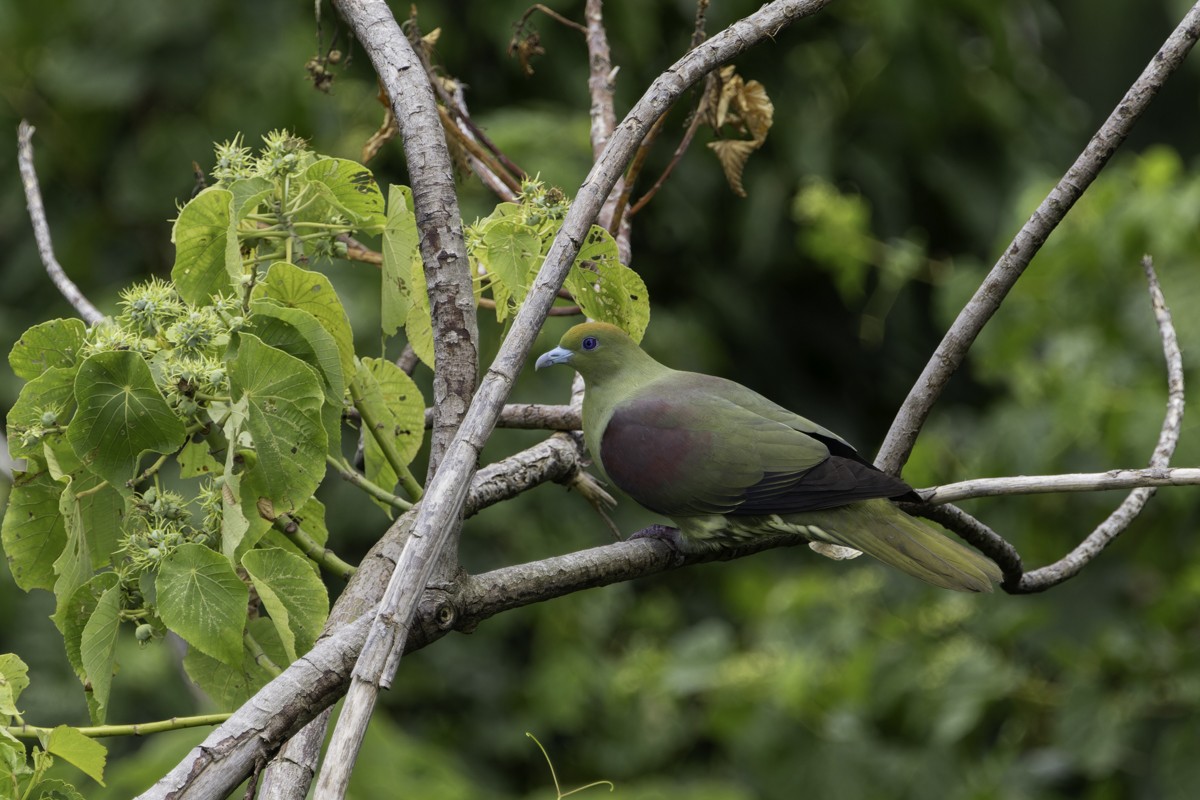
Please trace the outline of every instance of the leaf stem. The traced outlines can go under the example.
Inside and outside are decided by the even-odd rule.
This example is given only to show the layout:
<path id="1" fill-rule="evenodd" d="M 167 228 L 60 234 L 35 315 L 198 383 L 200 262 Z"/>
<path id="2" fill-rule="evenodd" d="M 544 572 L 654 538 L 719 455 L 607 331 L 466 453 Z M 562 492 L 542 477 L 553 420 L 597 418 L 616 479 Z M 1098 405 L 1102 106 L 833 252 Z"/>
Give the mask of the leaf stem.
<path id="1" fill-rule="evenodd" d="M 221 724 L 230 717 L 232 713 L 217 713 L 213 714 L 186 717 L 177 717 L 153 722 L 118 725 L 106 725 L 74 728 L 80 733 L 90 738 L 99 738 L 121 736 L 139 736 L 173 730 L 180 730 L 188 728 Z M 22 724 L 4 728 L 11 735 L 17 738 L 34 739 L 51 733 L 51 728 Z"/>
<path id="2" fill-rule="evenodd" d="M 300 527 L 296 520 L 287 515 L 283 515 L 275 520 L 273 526 L 303 551 L 305 555 L 326 571 L 344 580 L 348 580 L 358 570 L 355 566 L 343 560 L 330 549 L 321 545 Z"/>
<path id="3" fill-rule="evenodd" d="M 375 415 L 369 404 L 365 402 L 361 389 L 356 381 L 351 380 L 348 385 L 355 409 L 359 412 L 365 426 L 382 450 L 388 462 L 396 473 L 405 490 L 414 501 L 421 498 L 423 490 L 396 449 L 395 443 L 387 434 L 382 423 Z"/>
<path id="4" fill-rule="evenodd" d="M 358 487 L 374 498 L 403 511 L 411 509 L 413 504 L 389 492 L 372 482 L 352 467 L 343 459 L 339 460 L 328 454 L 326 460 L 328 465 L 334 468 L 342 478 Z"/>
<path id="5" fill-rule="evenodd" d="M 272 660 L 251 633 L 247 630 L 244 634 L 243 640 L 245 645 L 250 651 L 256 663 L 266 671 L 274 678 L 282 674 L 283 669 Z"/>

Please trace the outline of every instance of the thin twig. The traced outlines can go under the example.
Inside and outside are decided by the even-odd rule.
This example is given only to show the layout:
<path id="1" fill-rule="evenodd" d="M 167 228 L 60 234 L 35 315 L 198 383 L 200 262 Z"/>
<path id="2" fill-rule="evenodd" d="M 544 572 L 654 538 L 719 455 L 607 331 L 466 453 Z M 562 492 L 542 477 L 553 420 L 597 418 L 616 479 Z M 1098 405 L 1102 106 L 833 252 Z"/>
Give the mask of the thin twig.
<path id="1" fill-rule="evenodd" d="M 1183 362 L 1175 330 L 1150 257 L 1145 255 L 1142 261 L 1161 338 L 1168 374 L 1168 400 L 1158 442 L 1149 462 L 1151 470 L 1166 470 L 1178 442 L 1185 404 Z M 1066 556 L 1053 564 L 1029 572 L 1024 575 L 1014 593 L 1030 593 L 1043 591 L 1074 576 L 1129 526 L 1156 491 L 1155 484 L 1134 489 L 1114 512 Z"/>
<path id="2" fill-rule="evenodd" d="M 1070 168 L 1018 232 L 976 292 L 964 307 L 926 365 L 895 418 L 876 459 L 876 465 L 888 473 L 898 474 L 909 456 L 920 430 L 944 387 L 965 358 L 969 348 L 1048 237 L 1115 152 L 1167 78 L 1182 62 L 1200 36 L 1200 5 L 1198 1 L 1156 54 Z"/>
<path id="3" fill-rule="evenodd" d="M 706 90 L 702 92 L 683 136 L 669 162 L 653 185 L 636 201 L 632 205 L 626 213 L 627 218 L 641 211 L 663 186 L 688 149 L 697 131 L 703 120 L 704 103 L 707 96 L 707 83 L 715 79 L 711 75 L 706 78 Z"/>
<path id="4" fill-rule="evenodd" d="M 62 295 L 89 325 L 96 323 L 104 316 L 84 295 L 75 283 L 68 277 L 54 254 L 51 236 L 33 160 L 32 136 L 36 129 L 26 120 L 22 120 L 18 127 L 18 164 L 39 254 L 46 272 Z"/>
<path id="5" fill-rule="evenodd" d="M 982 497 L 1072 492 L 1089 492 L 1126 489 L 1142 487 L 1200 485 L 1200 468 L 1150 468 L 1141 469 L 1121 469 L 1100 473 L 1079 473 L 974 479 L 917 491 L 926 502 L 934 506 Z"/>

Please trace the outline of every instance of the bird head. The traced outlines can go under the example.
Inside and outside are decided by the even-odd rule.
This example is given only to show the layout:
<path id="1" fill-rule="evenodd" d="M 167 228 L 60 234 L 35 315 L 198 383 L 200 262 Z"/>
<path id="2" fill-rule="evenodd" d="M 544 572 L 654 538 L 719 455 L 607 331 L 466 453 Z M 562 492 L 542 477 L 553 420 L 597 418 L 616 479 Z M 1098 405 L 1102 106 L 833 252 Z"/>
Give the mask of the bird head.
<path id="1" fill-rule="evenodd" d="M 568 364 L 577 370 L 589 383 L 609 377 L 629 368 L 638 366 L 650 359 L 626 333 L 614 325 L 600 322 L 590 322 L 574 326 L 565 333 L 558 346 L 540 356 L 535 363 L 535 369 L 561 364 Z"/>

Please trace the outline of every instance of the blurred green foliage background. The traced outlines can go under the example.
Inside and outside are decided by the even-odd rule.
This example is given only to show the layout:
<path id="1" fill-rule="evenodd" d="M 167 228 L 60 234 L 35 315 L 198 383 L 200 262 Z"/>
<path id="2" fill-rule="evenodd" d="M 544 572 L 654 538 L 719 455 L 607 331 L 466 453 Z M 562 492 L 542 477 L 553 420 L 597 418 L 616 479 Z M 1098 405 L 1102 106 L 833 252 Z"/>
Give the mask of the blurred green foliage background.
<path id="1" fill-rule="evenodd" d="M 357 770 L 354 797 L 455 797 L 553 797 L 549 772 L 525 731 L 544 742 L 565 785 L 610 778 L 620 798 L 928 797 L 963 798 L 1190 798 L 1200 795 L 1200 566 L 1195 489 L 1162 490 L 1130 531 L 1073 581 L 1041 596 L 969 598 L 928 588 L 870 562 L 833 563 L 796 549 L 607 588 L 506 614 L 406 660 Z M 746 169 L 747 200 L 732 196 L 712 155 L 697 141 L 658 197 L 634 219 L 633 264 L 650 286 L 654 315 L 644 344 L 671 365 L 726 375 L 822 422 L 871 452 L 943 330 L 984 273 L 1186 10 L 1183 0 L 840 0 L 737 61 L 739 75 L 762 82 L 775 104 L 775 129 Z M 170 271 L 169 220 L 193 189 L 192 161 L 211 167 L 211 142 L 287 127 L 310 139 L 317 152 L 353 158 L 382 118 L 369 65 L 358 47 L 328 96 L 314 91 L 303 66 L 317 48 L 311 5 L 278 1 L 0 3 L 0 197 L 0 351 L 32 323 L 72 313 L 45 278 L 32 240 L 15 165 L 15 125 L 22 116 L 36 124 L 37 164 L 60 262 L 101 309 L 114 310 L 118 290 L 134 280 Z M 1119 155 L 1035 261 L 940 402 L 905 473 L 917 487 L 975 477 L 1143 466 L 1153 448 L 1166 397 L 1161 351 L 1137 259 L 1154 255 L 1187 357 L 1200 351 L 1199 69 L 1194 57 L 1168 84 Z M 463 80 L 475 119 L 525 168 L 572 193 L 589 166 L 585 47 L 577 33 L 535 16 L 545 53 L 528 79 L 504 52 L 523 1 L 418 3 L 423 30 L 443 27 L 436 54 L 447 72 Z M 462 560 L 475 572 L 605 542 L 608 532 L 579 499 L 552 484 L 468 522 Z M 21 593 L 0 577 L 0 652 L 17 651 L 32 667 L 33 685 L 21 698 L 30 723 L 85 722 L 84 702 L 49 619 L 50 595 Z M 620 114 L 687 45 L 693 23 L 690 2 L 606 3 Z M 1111 494 L 977 500 L 965 506 L 1015 542 L 1030 568 L 1059 558 L 1120 501 Z M 127 635 L 109 720 L 129 723 L 195 712 L 206 705 L 187 690 L 170 642 L 141 649 Z M 109 788 L 87 787 L 91 798 L 127 797 L 161 775 L 203 732 L 114 743 Z M 387 523 L 379 511 L 333 481 L 325 491 L 333 546 L 352 560 L 363 553 Z M 360 353 L 378 351 L 375 268 L 338 262 L 327 267 L 358 325 Z M 518 384 L 515 400 L 561 402 L 567 375 L 529 375 Z M 645 175 L 655 176 L 667 163 L 688 111 L 674 110 Z M 380 181 L 407 182 L 398 144 L 370 163 Z M 714 0 L 710 32 L 757 7 L 757 0 Z M 538 433 L 500 431 L 484 455 L 493 460 L 537 440 Z M 485 215 L 494 202 L 475 181 L 462 182 L 464 216 Z M 1193 422 L 1187 421 L 1176 464 L 1200 461 Z M 624 502 L 617 521 L 631 531 L 653 518 Z M 8 411 L 20 385 L 0 369 L 0 411 Z M 495 352 L 498 330 L 483 321 L 484 358 Z M 561 13 L 580 18 L 583 2 L 553 2 Z M 561 319 L 547 324 L 547 347 L 568 325 Z M 325 43 L 336 26 L 325 8 Z"/>

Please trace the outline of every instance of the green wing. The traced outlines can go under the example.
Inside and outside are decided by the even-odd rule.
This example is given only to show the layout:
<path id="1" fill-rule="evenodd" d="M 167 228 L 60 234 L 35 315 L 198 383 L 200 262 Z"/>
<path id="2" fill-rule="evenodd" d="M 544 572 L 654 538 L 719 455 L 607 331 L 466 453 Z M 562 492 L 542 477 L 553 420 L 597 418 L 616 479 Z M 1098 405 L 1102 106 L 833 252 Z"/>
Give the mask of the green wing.
<path id="1" fill-rule="evenodd" d="M 831 508 L 867 498 L 907 496 L 912 492 L 908 485 L 871 467 L 839 436 L 731 381 L 693 373 L 672 372 L 618 403 L 602 435 L 599 457 L 610 478 L 642 505 L 670 517 L 710 514 L 758 515 L 783 514 Z"/>

